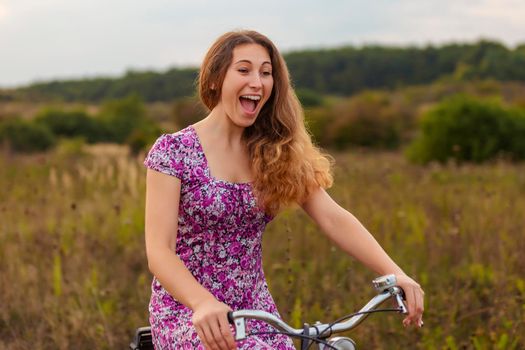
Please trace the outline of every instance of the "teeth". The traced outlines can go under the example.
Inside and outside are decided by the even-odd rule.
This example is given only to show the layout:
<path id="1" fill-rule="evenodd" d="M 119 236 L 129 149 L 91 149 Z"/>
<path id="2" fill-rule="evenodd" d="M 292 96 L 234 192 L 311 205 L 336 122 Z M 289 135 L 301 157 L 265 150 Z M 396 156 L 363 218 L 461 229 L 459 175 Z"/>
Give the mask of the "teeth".
<path id="1" fill-rule="evenodd" d="M 261 96 L 255 95 L 244 95 L 240 97 L 244 98 L 249 99 L 251 100 L 258 101 L 261 99 Z"/>

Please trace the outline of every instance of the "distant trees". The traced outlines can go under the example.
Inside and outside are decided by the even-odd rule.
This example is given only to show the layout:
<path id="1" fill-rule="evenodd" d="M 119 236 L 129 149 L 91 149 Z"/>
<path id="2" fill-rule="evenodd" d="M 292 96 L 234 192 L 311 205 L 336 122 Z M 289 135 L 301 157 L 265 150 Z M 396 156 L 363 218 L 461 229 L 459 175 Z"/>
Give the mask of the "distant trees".
<path id="1" fill-rule="evenodd" d="M 457 160 L 479 162 L 502 155 L 514 159 L 525 159 L 525 70 L 525 44 L 512 49 L 493 41 L 483 40 L 473 44 L 451 44 L 438 47 L 400 47 L 368 46 L 294 52 L 285 55 L 297 96 L 305 108 L 305 117 L 310 131 L 321 146 L 343 150 L 355 148 L 362 148 L 395 150 L 410 145 L 407 152 L 411 159 L 418 162 Z M 147 105 L 162 105 L 162 123 L 172 123 L 175 129 L 194 123 L 206 115 L 207 110 L 195 97 L 195 84 L 198 72 L 196 68 L 175 69 L 163 73 L 130 71 L 120 79 L 103 78 L 35 84 L 17 91 L 0 92 L 0 101 L 15 101 L 19 99 L 32 98 L 38 100 L 95 102 L 101 106 L 97 115 L 90 115 L 82 110 L 45 109 L 40 112 L 32 122 L 14 118 L 0 122 L 0 142 L 23 151 L 46 149 L 53 146 L 56 138 L 80 137 L 89 142 L 114 142 L 128 144 L 133 152 L 137 152 L 153 141 L 162 131 L 148 115 L 143 102 L 169 101 Z M 506 102 L 494 102 L 493 96 L 502 96 Z M 38 139 L 28 145 L 28 137 Z"/>
<path id="2" fill-rule="evenodd" d="M 525 108 L 503 103 L 493 97 L 482 97 L 456 93 L 443 97 L 442 88 L 434 88 L 438 100 L 430 101 L 425 99 L 415 102 L 423 97 L 412 89 L 405 92 L 366 91 L 349 98 L 330 98 L 326 100 L 319 96 L 304 94 L 314 102 L 305 111 L 307 125 L 316 143 L 323 147 L 341 150 L 364 148 L 368 149 L 397 150 L 405 148 L 410 160 L 420 163 L 434 161 L 445 162 L 449 160 L 479 162 L 502 156 L 508 159 L 525 160 Z M 60 138 L 74 138 L 80 142 L 110 142 L 128 145 L 133 153 L 143 150 L 155 140 L 163 131 L 148 115 L 141 99 L 135 95 L 124 98 L 105 101 L 96 115 L 90 115 L 81 109 L 67 110 L 54 107 L 41 110 L 33 120 L 29 121 L 18 118 L 5 118 L 0 123 L 0 145 L 19 152 L 45 151 L 53 147 Z M 171 118 L 175 129 L 180 129 L 201 119 L 207 111 L 196 98 L 179 99 L 171 105 Z M 492 91 L 494 87 L 481 86 L 479 91 Z M 427 95 L 433 89 L 426 87 Z"/>
<path id="3" fill-rule="evenodd" d="M 54 99 L 66 102 L 76 101 L 91 102 L 99 102 L 109 99 L 120 99 L 130 95 L 137 95 L 147 102 L 167 101 L 184 96 L 191 96 L 194 92 L 194 83 L 197 76 L 197 68 L 174 68 L 163 73 L 155 72 L 128 71 L 125 76 L 118 78 L 99 78 L 38 83 L 18 89 L 24 98 L 35 100 L 47 100 Z"/>
<path id="4" fill-rule="evenodd" d="M 440 47 L 428 46 L 423 48 L 407 47 L 366 46 L 362 48 L 346 47 L 336 49 L 301 51 L 288 54 L 286 60 L 296 86 L 309 89 L 323 94 L 350 95 L 364 89 L 393 88 L 406 85 L 423 84 L 448 76 L 458 79 L 480 79 L 493 78 L 499 80 L 514 80 L 525 81 L 525 50 L 521 47 L 511 50 L 496 42 L 483 40 L 475 44 L 451 44 Z"/>
<path id="5" fill-rule="evenodd" d="M 296 92 L 298 98 L 303 107 L 307 108 L 312 107 L 321 106 L 323 103 L 323 96 L 319 94 L 314 91 L 307 89 L 297 89 Z"/>
<path id="6" fill-rule="evenodd" d="M 525 44 L 510 50 L 498 42 L 484 40 L 471 44 L 450 44 L 441 46 L 411 47 L 366 46 L 358 48 L 348 46 L 334 49 L 297 51 L 286 54 L 285 58 L 290 71 L 293 83 L 300 98 L 302 94 L 307 104 L 311 102 L 312 93 L 346 96 L 368 89 L 386 89 L 415 84 L 426 84 L 445 77 L 462 80 L 491 78 L 504 81 L 525 81 Z M 189 97 L 195 95 L 195 84 L 198 73 L 198 68 L 174 68 L 164 72 L 140 71 L 130 71 L 120 78 L 101 78 L 40 83 L 19 89 L 19 93 L 28 98 L 34 99 L 97 102 L 107 99 L 123 98 L 131 94 L 137 94 L 147 102 L 170 101 L 183 97 Z"/>

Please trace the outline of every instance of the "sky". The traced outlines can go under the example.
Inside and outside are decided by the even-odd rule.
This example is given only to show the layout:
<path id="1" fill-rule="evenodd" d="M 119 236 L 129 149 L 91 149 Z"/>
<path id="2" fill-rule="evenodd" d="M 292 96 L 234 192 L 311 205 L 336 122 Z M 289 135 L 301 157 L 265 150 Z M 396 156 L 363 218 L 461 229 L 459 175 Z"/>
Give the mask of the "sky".
<path id="1" fill-rule="evenodd" d="M 282 52 L 308 48 L 322 48 L 352 45 L 378 44 L 404 46 L 476 41 L 481 38 L 497 40 L 511 48 L 520 43 L 525 43 L 525 0 L 519 0 L 285 0 L 246 1 L 232 0 L 0 0 L 0 87 L 15 87 L 37 81 L 123 75 L 129 69 L 162 71 L 171 67 L 198 66 L 208 48 L 217 37 L 227 31 L 237 29 L 254 29 L 268 36 Z"/>

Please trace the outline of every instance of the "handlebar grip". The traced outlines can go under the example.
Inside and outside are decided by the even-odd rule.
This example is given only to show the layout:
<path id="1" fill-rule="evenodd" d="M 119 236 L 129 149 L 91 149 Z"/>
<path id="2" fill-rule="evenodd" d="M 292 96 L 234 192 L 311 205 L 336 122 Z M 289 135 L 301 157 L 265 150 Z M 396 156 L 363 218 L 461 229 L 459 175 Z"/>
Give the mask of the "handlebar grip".
<path id="1" fill-rule="evenodd" d="M 229 323 L 233 325 L 234 323 L 233 312 L 231 311 L 230 310 L 227 314 L 227 318 Z"/>

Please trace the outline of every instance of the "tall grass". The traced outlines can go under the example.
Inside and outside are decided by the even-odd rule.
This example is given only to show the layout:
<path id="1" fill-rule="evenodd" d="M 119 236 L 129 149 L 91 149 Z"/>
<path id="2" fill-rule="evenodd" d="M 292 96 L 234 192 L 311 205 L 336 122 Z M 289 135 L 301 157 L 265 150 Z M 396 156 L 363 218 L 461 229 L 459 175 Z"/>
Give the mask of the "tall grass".
<path id="1" fill-rule="evenodd" d="M 523 214 L 525 210 L 525 166 L 501 162 L 478 166 L 432 165 L 424 167 L 407 164 L 399 154 L 342 154 L 337 156 L 336 185 L 329 191 L 335 199 L 359 218 L 400 265 L 423 285 L 426 292 L 425 327 L 419 331 L 403 329 L 399 314 L 374 314 L 350 334 L 363 349 L 417 348 L 422 349 L 515 349 L 525 348 L 525 242 Z M 143 243 L 145 172 L 141 164 L 143 156 L 132 158 L 118 151 L 74 157 L 50 153 L 30 156 L 0 156 L 0 349 L 125 349 L 135 328 L 147 322 L 150 275 L 147 269 Z M 300 210 L 291 207 L 274 220 L 267 229 L 264 242 L 264 266 L 271 290 L 284 318 L 297 326 L 302 322 L 329 321 L 359 308 L 374 294 L 369 282 L 375 275 L 334 247 Z"/>

